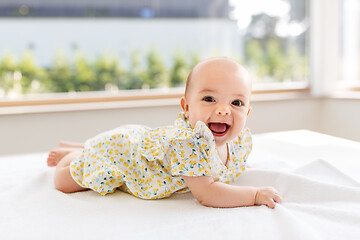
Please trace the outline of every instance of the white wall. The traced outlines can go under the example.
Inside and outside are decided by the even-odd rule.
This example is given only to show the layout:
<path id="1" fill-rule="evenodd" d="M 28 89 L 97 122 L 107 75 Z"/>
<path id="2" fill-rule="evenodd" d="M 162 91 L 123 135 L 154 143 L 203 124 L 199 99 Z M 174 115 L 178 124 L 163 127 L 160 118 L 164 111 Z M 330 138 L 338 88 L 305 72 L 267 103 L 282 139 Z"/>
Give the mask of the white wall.
<path id="1" fill-rule="evenodd" d="M 319 131 L 321 123 L 318 115 L 321 103 L 318 99 L 310 98 L 308 99 L 301 99 L 266 101 L 257 101 L 252 103 L 252 109 L 248 119 L 248 126 L 252 131 L 254 133 L 260 133 L 276 131 L 282 131 L 298 129 L 307 129 L 317 131 Z"/>
<path id="2" fill-rule="evenodd" d="M 357 141 L 360 141 L 360 99 L 328 99 L 322 100 L 321 109 L 320 108 L 321 125 L 319 131 L 332 135 L 341 137 Z"/>
<path id="3" fill-rule="evenodd" d="M 59 140 L 83 141 L 99 133 L 124 124 L 143 124 L 153 127 L 172 124 L 181 108 L 175 102 L 164 106 L 155 106 L 109 109 L 39 113 L 0 115 L 0 155 L 45 151 L 54 148 Z M 360 141 L 360 99 L 355 100 L 312 98 L 302 99 L 267 101 L 255 101 L 250 115 L 248 119 L 248 125 L 254 134 L 274 131 L 282 131 L 298 129 L 307 129 L 345 138 Z"/>
<path id="4" fill-rule="evenodd" d="M 0 155 L 5 154 L 24 153 L 28 152 L 45 151 L 54 148 L 59 140 L 83 141 L 101 132 L 126 124 L 145 124 L 153 127 L 163 125 L 171 124 L 180 110 L 177 106 L 166 107 L 166 105 L 161 107 L 150 107 L 128 108 L 97 110 L 78 111 L 23 114 L 0 116 L 0 131 L 1 135 L 0 142 Z"/>

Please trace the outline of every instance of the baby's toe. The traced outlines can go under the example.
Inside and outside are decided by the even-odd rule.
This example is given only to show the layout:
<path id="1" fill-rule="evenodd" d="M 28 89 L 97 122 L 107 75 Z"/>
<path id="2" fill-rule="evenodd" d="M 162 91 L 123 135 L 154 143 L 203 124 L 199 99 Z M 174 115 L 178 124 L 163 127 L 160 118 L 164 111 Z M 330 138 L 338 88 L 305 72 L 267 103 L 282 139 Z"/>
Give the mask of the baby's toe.
<path id="1" fill-rule="evenodd" d="M 56 153 L 52 151 L 51 151 L 48 156 L 47 161 L 48 166 L 55 166 L 55 161 Z"/>

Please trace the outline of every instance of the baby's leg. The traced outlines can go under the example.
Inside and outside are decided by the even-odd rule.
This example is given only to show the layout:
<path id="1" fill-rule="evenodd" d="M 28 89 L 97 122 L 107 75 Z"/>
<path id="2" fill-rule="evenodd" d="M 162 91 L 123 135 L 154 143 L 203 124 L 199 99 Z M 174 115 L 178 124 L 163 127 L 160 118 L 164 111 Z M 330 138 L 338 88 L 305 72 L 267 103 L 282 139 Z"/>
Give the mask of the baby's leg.
<path id="1" fill-rule="evenodd" d="M 65 193 L 69 193 L 87 190 L 89 189 L 85 188 L 84 188 L 77 184 L 73 178 L 72 178 L 70 170 L 70 162 L 81 154 L 81 150 L 77 148 L 77 150 L 72 151 L 64 156 L 58 163 L 57 166 L 55 173 L 54 181 L 56 189 Z"/>
<path id="2" fill-rule="evenodd" d="M 49 167 L 53 167 L 58 165 L 59 161 L 63 159 L 66 155 L 76 150 L 83 150 L 79 148 L 59 148 L 50 151 L 47 159 L 47 163 Z"/>
<path id="3" fill-rule="evenodd" d="M 65 141 L 61 141 L 58 143 L 58 147 L 61 148 L 83 148 L 84 146 L 84 144 L 80 143 Z"/>

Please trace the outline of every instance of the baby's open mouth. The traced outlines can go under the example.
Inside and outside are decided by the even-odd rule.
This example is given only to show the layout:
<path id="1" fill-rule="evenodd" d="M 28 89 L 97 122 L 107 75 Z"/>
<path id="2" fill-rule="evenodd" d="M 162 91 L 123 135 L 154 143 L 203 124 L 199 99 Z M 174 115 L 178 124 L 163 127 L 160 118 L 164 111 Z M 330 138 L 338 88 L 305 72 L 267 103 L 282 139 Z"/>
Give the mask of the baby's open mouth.
<path id="1" fill-rule="evenodd" d="M 208 125 L 210 130 L 211 130 L 214 136 L 221 136 L 225 135 L 228 130 L 230 127 L 231 126 L 225 123 L 209 123 Z"/>

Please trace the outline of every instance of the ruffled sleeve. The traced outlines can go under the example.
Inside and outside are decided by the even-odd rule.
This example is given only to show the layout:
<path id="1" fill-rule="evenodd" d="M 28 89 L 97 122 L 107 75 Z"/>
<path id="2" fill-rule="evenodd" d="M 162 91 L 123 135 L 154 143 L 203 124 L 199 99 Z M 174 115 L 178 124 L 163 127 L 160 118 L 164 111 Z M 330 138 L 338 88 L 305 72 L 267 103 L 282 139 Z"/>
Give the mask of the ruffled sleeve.
<path id="1" fill-rule="evenodd" d="M 234 161 L 236 166 L 241 168 L 241 171 L 244 171 L 246 167 L 246 162 L 249 155 L 252 149 L 252 137 L 249 129 L 247 128 L 241 132 L 239 136 L 232 141 L 233 151 Z"/>
<path id="2" fill-rule="evenodd" d="M 219 178 L 219 165 L 215 147 L 215 141 L 211 132 L 203 122 L 199 121 L 193 129 L 184 129 L 184 131 L 179 132 L 178 137 L 171 142 L 169 148 L 169 160 L 172 176 L 211 176 L 214 178 Z"/>

